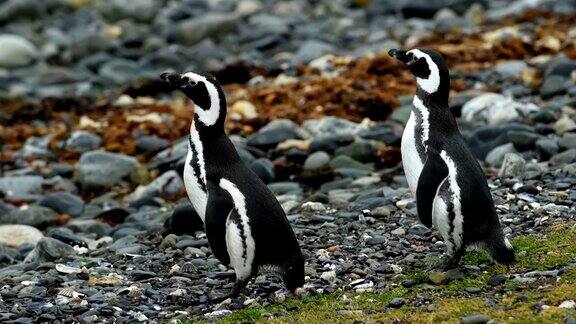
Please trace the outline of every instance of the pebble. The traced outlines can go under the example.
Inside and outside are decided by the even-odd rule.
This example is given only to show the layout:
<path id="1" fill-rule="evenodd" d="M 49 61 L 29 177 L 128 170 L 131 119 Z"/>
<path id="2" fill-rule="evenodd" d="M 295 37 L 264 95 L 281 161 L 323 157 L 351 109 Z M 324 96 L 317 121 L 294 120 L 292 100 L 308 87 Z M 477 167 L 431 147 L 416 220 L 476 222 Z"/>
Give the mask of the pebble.
<path id="1" fill-rule="evenodd" d="M 404 299 L 399 297 L 394 297 L 388 304 L 388 306 L 392 308 L 398 308 L 402 307 L 405 303 L 405 301 Z"/>
<path id="2" fill-rule="evenodd" d="M 24 66 L 30 64 L 38 55 L 38 48 L 28 40 L 20 36 L 11 34 L 0 34 L 0 67 L 7 68 L 15 68 Z"/>

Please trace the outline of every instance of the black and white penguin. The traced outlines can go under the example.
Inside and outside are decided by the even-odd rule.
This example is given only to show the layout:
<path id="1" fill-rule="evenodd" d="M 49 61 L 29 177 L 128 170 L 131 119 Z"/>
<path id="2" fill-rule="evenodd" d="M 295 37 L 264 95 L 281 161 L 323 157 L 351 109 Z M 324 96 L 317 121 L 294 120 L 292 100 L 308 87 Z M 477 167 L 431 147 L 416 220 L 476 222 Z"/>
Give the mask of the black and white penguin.
<path id="1" fill-rule="evenodd" d="M 401 149 L 403 165 L 410 189 L 416 198 L 418 215 L 422 223 L 429 228 L 434 225 L 441 234 L 446 244 L 448 257 L 443 265 L 443 269 L 449 269 L 457 266 L 467 246 L 479 247 L 487 251 L 493 260 L 500 263 L 509 264 L 515 262 L 515 254 L 512 246 L 503 233 L 484 173 L 459 131 L 456 121 L 449 109 L 448 100 L 450 85 L 449 72 L 441 54 L 429 49 L 414 49 L 409 51 L 390 50 L 389 54 L 405 64 L 417 79 L 417 90 L 413 102 L 413 108 L 402 137 Z"/>
<path id="2" fill-rule="evenodd" d="M 195 104 L 194 117 L 190 131 L 189 150 L 184 171 L 185 186 L 191 202 L 203 221 L 209 244 L 215 256 L 224 264 L 234 268 L 236 275 L 236 280 L 231 296 L 237 297 L 248 280 L 263 268 L 276 270 L 282 277 L 287 289 L 294 293 L 304 284 L 304 259 L 295 235 L 279 202 L 259 177 L 244 165 L 224 130 L 227 107 L 223 90 L 216 79 L 211 75 L 190 72 L 183 74 L 165 73 L 160 76 L 173 88 L 181 90 Z"/>

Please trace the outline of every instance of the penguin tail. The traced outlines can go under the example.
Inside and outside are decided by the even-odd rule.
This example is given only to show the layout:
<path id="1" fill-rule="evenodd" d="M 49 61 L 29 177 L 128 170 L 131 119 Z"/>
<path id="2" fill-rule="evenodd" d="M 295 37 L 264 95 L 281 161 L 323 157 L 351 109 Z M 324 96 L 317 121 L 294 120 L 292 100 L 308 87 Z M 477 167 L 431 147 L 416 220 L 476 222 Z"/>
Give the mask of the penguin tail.
<path id="1" fill-rule="evenodd" d="M 495 262 L 502 264 L 510 265 L 515 263 L 516 259 L 515 254 L 513 247 L 507 238 L 501 235 L 499 237 L 489 240 L 485 242 L 485 246 L 487 251 Z"/>

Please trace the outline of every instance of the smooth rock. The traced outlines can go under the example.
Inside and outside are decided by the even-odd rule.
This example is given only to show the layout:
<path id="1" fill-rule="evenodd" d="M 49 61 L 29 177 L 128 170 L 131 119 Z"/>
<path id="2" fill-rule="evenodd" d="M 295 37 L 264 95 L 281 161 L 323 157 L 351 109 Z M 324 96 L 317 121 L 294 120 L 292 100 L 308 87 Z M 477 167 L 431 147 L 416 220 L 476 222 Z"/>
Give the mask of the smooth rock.
<path id="1" fill-rule="evenodd" d="M 12 68 L 21 67 L 30 64 L 38 54 L 37 48 L 29 41 L 21 36 L 8 34 L 2 34 L 0 37 L 0 67 L 7 68 Z"/>
<path id="2" fill-rule="evenodd" d="M 22 245 L 36 245 L 37 242 L 44 237 L 41 231 L 31 226 L 27 225 L 0 225 L 0 243 L 10 247 L 18 247 Z"/>
<path id="3" fill-rule="evenodd" d="M 67 214 L 73 217 L 78 217 L 83 213 L 84 209 L 84 204 L 83 200 L 79 197 L 73 194 L 66 192 L 55 192 L 47 195 L 39 201 L 39 205 L 49 208 L 60 214 Z"/>
<path id="4" fill-rule="evenodd" d="M 49 226 L 52 226 L 57 224 L 59 218 L 58 214 L 51 209 L 46 207 L 31 205 L 26 207 L 17 209 L 6 215 L 0 219 L 0 224 L 17 224 L 28 225 L 33 226 L 39 228 L 45 228 Z"/>
<path id="5" fill-rule="evenodd" d="M 487 316 L 482 314 L 473 314 L 475 315 L 470 315 L 463 317 L 460 319 L 460 323 L 465 324 L 484 324 L 489 322 L 491 318 Z"/>
<path id="6" fill-rule="evenodd" d="M 83 154 L 79 160 L 78 173 L 78 182 L 86 187 L 99 187 L 110 186 L 118 183 L 123 178 L 127 176 L 138 168 L 138 163 L 135 158 L 121 154 L 112 153 L 103 151 L 91 151 Z"/>

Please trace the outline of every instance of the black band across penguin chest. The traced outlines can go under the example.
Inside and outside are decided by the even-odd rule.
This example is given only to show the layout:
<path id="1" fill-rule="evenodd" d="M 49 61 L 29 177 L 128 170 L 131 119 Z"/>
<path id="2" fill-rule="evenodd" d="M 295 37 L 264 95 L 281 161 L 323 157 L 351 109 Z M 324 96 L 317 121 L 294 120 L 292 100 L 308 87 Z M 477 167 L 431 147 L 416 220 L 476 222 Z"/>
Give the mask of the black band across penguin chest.
<path id="1" fill-rule="evenodd" d="M 194 175 L 203 192 L 207 193 L 207 189 L 206 184 L 201 175 L 200 161 L 199 161 L 197 149 L 192 140 L 192 136 L 190 134 L 189 136 L 189 142 L 191 153 L 192 154 L 191 159 L 189 163 L 190 167 L 192 167 Z"/>
<path id="2" fill-rule="evenodd" d="M 424 120 L 424 119 L 422 114 L 419 109 L 412 109 L 415 117 L 414 136 L 414 141 L 417 153 L 420 158 L 421 162 L 424 163 L 426 159 L 426 148 L 423 140 L 425 135 L 423 135 L 424 131 L 423 122 L 428 122 Z"/>

